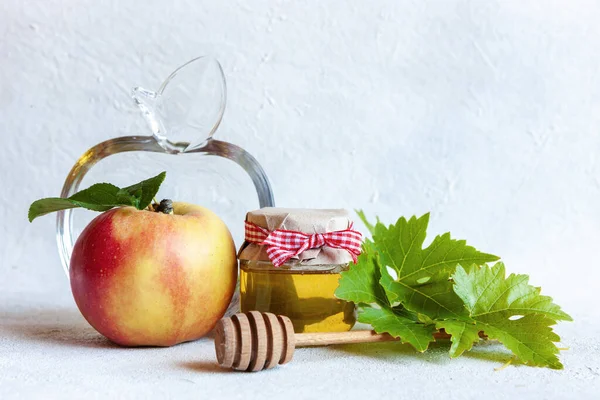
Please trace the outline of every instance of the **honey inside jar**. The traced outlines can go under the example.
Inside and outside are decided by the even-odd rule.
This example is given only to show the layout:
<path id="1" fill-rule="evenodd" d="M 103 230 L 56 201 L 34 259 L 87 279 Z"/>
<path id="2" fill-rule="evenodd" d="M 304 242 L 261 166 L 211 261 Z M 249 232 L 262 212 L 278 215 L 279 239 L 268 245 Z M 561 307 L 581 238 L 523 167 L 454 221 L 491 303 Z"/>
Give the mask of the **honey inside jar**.
<path id="1" fill-rule="evenodd" d="M 337 287 L 341 272 L 345 270 L 348 266 L 340 265 L 327 265 L 320 268 L 312 267 L 306 270 L 284 267 L 274 268 L 270 263 L 262 262 L 248 262 L 242 261 L 240 267 L 240 292 L 241 312 L 255 310 L 288 316 L 292 321 L 296 333 L 309 332 L 323 332 L 346 331 L 350 330 L 356 321 L 355 308 L 353 303 L 335 298 L 334 293 Z"/>

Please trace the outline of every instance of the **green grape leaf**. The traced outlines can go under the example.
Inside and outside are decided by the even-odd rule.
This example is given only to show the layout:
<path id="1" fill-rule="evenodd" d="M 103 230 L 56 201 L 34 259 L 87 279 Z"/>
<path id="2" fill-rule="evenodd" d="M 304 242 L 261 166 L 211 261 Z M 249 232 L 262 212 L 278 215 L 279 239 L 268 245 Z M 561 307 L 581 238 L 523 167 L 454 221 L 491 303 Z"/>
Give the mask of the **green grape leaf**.
<path id="1" fill-rule="evenodd" d="M 479 331 L 478 327 L 476 327 L 474 323 L 470 321 L 450 320 L 444 320 L 436 323 L 436 329 L 444 329 L 447 333 L 451 335 L 451 341 L 450 356 L 454 358 L 460 356 L 466 351 L 471 350 L 472 346 L 480 340 Z"/>
<path id="2" fill-rule="evenodd" d="M 557 357 L 559 351 L 555 344 L 560 338 L 550 328 L 559 320 L 573 320 L 553 302 L 551 298 L 540 294 L 540 288 L 534 287 L 528 284 L 528 276 L 512 274 L 505 278 L 505 265 L 500 262 L 492 267 L 480 267 L 472 266 L 466 269 L 459 266 L 453 276 L 454 290 L 463 302 L 468 316 L 456 319 L 437 321 L 436 328 L 443 328 L 452 335 L 451 357 L 455 357 L 470 349 L 473 343 L 479 341 L 478 332 L 483 331 L 489 338 L 499 340 L 524 363 L 535 366 L 546 366 L 560 370 L 562 366 Z"/>
<path id="3" fill-rule="evenodd" d="M 395 224 L 388 227 L 378 222 L 373 229 L 373 241 L 380 258 L 381 277 L 380 282 L 391 304 L 401 303 L 409 310 L 426 315 L 433 319 L 456 317 L 464 313 L 462 302 L 453 291 L 450 277 L 458 265 L 479 265 L 500 259 L 497 256 L 481 252 L 470 246 L 463 240 L 452 239 L 449 233 L 437 236 L 428 247 L 423 248 L 430 215 L 426 214 L 419 218 L 413 217 L 408 220 L 402 217 Z"/>
<path id="4" fill-rule="evenodd" d="M 392 308 L 388 306 L 379 308 L 371 307 L 367 307 L 359 311 L 358 321 L 364 323 L 370 324 L 377 333 L 387 333 L 395 337 L 399 337 L 402 343 L 410 343 L 417 351 L 424 352 L 428 347 L 430 342 L 433 341 L 433 334 L 436 326 L 419 323 L 418 319 L 411 313 L 401 308 Z"/>
<path id="5" fill-rule="evenodd" d="M 480 318 L 484 317 L 488 320 L 507 317 L 529 313 L 539 313 L 556 320 L 573 320 L 558 305 L 554 304 L 551 297 L 540 295 L 541 288 L 528 285 L 529 276 L 512 274 L 505 278 L 505 267 L 502 262 L 498 262 L 493 267 L 477 268 L 473 265 L 466 269 L 462 267 L 457 268 L 452 278 L 455 283 L 454 290 L 463 301 L 472 318 Z"/>
<path id="6" fill-rule="evenodd" d="M 338 298 L 358 303 L 358 321 L 372 325 L 373 329 L 377 332 L 386 332 L 393 336 L 398 337 L 404 343 L 409 343 L 419 351 L 425 351 L 428 347 L 429 342 L 433 339 L 432 335 L 435 328 L 433 324 L 426 325 L 421 322 L 418 315 L 400 307 L 391 308 L 384 290 L 379 282 L 381 277 L 378 256 L 371 241 L 366 240 L 363 246 L 363 250 L 356 263 L 352 265 L 348 271 L 342 272 L 338 287 L 334 295 Z"/>
<path id="7" fill-rule="evenodd" d="M 540 289 L 528 284 L 529 276 L 512 274 L 505 278 L 505 266 L 499 262 L 491 268 L 486 263 L 498 260 L 496 256 L 478 251 L 461 240 L 452 239 L 449 233 L 435 237 L 430 245 L 423 249 L 429 217 L 428 213 L 420 218 L 400 218 L 396 224 L 387 227 L 378 220 L 374 225 L 367 222 L 364 212 L 358 211 L 359 216 L 371 232 L 373 239 L 363 244 L 363 253 L 347 272 L 343 272 L 336 293 L 337 297 L 358 303 L 358 321 L 371 324 L 378 333 L 386 332 L 412 345 L 419 351 L 426 351 L 436 329 L 443 329 L 451 335 L 450 356 L 456 357 L 471 349 L 483 332 L 488 338 L 500 341 L 525 364 L 559 369 L 563 366 L 557 358 L 558 350 L 555 344 L 560 339 L 551 328 L 560 320 L 572 320 L 551 298 L 540 294 Z"/>
<path id="8" fill-rule="evenodd" d="M 102 212 L 118 206 L 133 206 L 140 210 L 146 208 L 150 203 L 158 191 L 161 184 L 165 180 L 166 172 L 163 172 L 156 176 L 131 186 L 122 189 L 109 183 L 101 183 L 95 184 L 86 189 L 80 191 L 67 198 L 46 198 L 35 201 L 31 204 L 28 213 L 28 218 L 31 223 L 37 217 L 53 212 L 74 208 L 84 208 L 95 211 Z"/>
<path id="9" fill-rule="evenodd" d="M 349 270 L 342 272 L 338 287 L 335 292 L 336 297 L 356 303 L 375 304 L 382 306 L 389 305 L 385 292 L 379 283 L 380 277 L 380 270 L 376 253 L 371 242 L 367 240 L 363 245 L 363 251 L 359 256 L 356 264 L 353 264 Z"/>

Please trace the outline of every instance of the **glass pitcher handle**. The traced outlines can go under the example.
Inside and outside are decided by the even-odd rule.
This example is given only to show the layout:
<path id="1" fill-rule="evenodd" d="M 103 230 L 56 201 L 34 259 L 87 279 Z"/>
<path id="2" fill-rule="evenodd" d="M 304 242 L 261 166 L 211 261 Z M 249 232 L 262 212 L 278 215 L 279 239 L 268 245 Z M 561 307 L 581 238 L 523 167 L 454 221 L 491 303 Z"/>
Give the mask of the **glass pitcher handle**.
<path id="1" fill-rule="evenodd" d="M 60 197 L 68 197 L 78 191 L 82 180 L 92 167 L 99 161 L 113 154 L 135 151 L 142 151 L 162 153 L 171 153 L 159 144 L 154 136 L 128 136 L 108 140 L 98 144 L 87 151 L 79 158 L 67 176 Z M 209 138 L 202 147 L 187 151 L 180 154 L 188 154 L 197 153 L 222 157 L 233 161 L 243 168 L 251 178 L 257 191 L 260 207 L 271 207 L 275 205 L 272 190 L 268 179 L 262 167 L 253 156 L 240 147 L 230 143 Z M 72 210 L 58 211 L 56 229 L 56 238 L 60 257 L 63 268 L 68 276 L 71 256 L 74 244 L 73 231 L 73 219 Z"/>

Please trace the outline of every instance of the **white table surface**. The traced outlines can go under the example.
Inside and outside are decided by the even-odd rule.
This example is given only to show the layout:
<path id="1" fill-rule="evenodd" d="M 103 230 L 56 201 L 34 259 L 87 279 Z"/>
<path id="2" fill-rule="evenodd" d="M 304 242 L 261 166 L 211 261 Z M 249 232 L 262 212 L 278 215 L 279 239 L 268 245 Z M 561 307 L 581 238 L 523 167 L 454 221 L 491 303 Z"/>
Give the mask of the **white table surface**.
<path id="1" fill-rule="evenodd" d="M 408 1 L 312 0 L 292 2 L 263 0 L 211 1 L 103 0 L 1 0 L 0 5 L 0 331 L 0 399 L 216 398 L 420 399 L 598 399 L 600 387 L 600 314 L 596 306 L 600 279 L 597 256 L 600 233 L 600 51 L 600 2 L 591 0 L 430 0 Z M 53 216 L 27 223 L 26 206 L 39 197 L 57 196 L 71 166 L 86 149 L 102 141 L 124 135 L 146 135 L 150 132 L 128 92 L 137 84 L 154 90 L 179 65 L 202 54 L 212 54 L 221 61 L 228 83 L 228 107 L 216 137 L 242 146 L 258 159 L 270 177 L 278 206 L 361 209 L 386 223 L 431 211 L 429 238 L 448 231 L 479 249 L 502 256 L 509 271 L 524 273 L 576 319 L 559 325 L 564 371 L 513 365 L 495 372 L 510 356 L 500 346 L 488 343 L 453 361 L 443 347 L 419 355 L 409 347 L 390 343 L 299 350 L 291 364 L 266 372 L 252 374 L 227 372 L 215 366 L 212 343 L 207 339 L 166 349 L 124 349 L 111 345 L 88 326 L 75 307 L 55 249 Z M 84 187 L 103 180 L 124 186 L 168 169 L 161 196 L 198 203 L 221 212 L 239 245 L 245 212 L 258 206 L 249 179 L 239 174 L 217 191 L 200 178 L 219 176 L 212 160 L 130 154 L 101 162 L 83 181 Z"/>
<path id="2" fill-rule="evenodd" d="M 212 340 L 207 338 L 169 348 L 122 348 L 112 344 L 93 330 L 80 315 L 66 289 L 50 301 L 30 293 L 0 295 L 0 399 L 94 399 L 117 398 L 263 399 L 274 398 L 297 399 L 365 398 L 376 399 L 391 396 L 403 398 L 489 399 L 595 399 L 600 388 L 600 327 L 596 319 L 575 313 L 575 323 L 563 323 L 557 328 L 562 338 L 561 346 L 570 347 L 560 355 L 566 369 L 559 371 L 514 364 L 496 372 L 510 357 L 500 344 L 484 343 L 458 359 L 449 359 L 446 345 L 436 346 L 424 354 L 417 353 L 411 347 L 395 343 L 361 344 L 297 350 L 291 363 L 272 370 L 255 373 L 242 373 L 221 369 L 216 365 Z"/>

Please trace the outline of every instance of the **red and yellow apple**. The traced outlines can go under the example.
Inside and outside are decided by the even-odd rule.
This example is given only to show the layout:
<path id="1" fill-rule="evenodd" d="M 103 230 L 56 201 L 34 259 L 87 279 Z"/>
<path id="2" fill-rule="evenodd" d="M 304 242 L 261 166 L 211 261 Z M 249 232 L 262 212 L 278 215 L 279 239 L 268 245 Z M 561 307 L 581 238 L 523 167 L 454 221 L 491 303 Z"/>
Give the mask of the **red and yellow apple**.
<path id="1" fill-rule="evenodd" d="M 208 209 L 192 204 L 173 202 L 174 214 L 168 214 L 126 207 L 112 209 L 96 217 L 84 230 L 77 240 L 71 257 L 70 270 L 71 287 L 77 306 L 85 318 L 94 328 L 113 342 L 127 346 L 168 346 L 202 337 L 212 329 L 225 312 L 234 292 L 237 276 L 237 265 L 235 248 L 230 232 L 222 220 Z"/>

